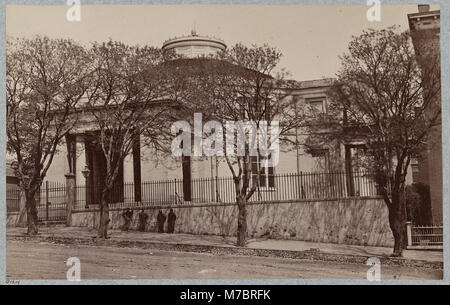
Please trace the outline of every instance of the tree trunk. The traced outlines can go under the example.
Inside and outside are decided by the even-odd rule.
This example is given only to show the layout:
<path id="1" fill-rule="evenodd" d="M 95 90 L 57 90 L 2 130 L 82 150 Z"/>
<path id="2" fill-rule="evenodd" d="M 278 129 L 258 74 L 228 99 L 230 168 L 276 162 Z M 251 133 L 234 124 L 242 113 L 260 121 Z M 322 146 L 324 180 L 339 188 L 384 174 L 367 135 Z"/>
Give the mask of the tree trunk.
<path id="1" fill-rule="evenodd" d="M 401 257 L 402 255 L 404 239 L 403 236 L 403 227 L 404 227 L 403 223 L 398 215 L 396 217 L 395 214 L 396 214 L 394 211 L 389 213 L 391 214 L 389 217 L 389 222 L 394 238 L 394 248 L 392 256 L 397 257 Z"/>
<path id="2" fill-rule="evenodd" d="M 405 210 L 405 201 L 404 194 L 400 194 L 396 196 L 393 196 L 392 201 L 392 205 L 389 209 L 389 224 L 394 237 L 394 247 L 392 257 L 402 257 L 402 252 L 405 246 L 406 219 Z"/>
<path id="3" fill-rule="evenodd" d="M 108 228 L 110 220 L 109 215 L 108 194 L 109 190 L 103 190 L 102 195 L 102 197 L 100 205 L 100 220 L 98 230 L 98 237 L 101 238 L 107 239 L 108 237 Z"/>
<path id="4" fill-rule="evenodd" d="M 38 220 L 38 212 L 36 206 L 36 202 L 35 198 L 33 193 L 33 195 L 27 195 L 26 198 L 26 203 L 27 223 L 27 234 L 31 236 L 33 235 L 37 235 L 38 233 L 38 226 L 37 228 Z"/>
<path id="5" fill-rule="evenodd" d="M 237 236 L 237 246 L 239 246 L 243 247 L 246 245 L 247 229 L 247 217 L 246 200 L 240 196 L 237 198 L 238 202 L 237 201 L 238 209 L 238 215 Z"/>
<path id="6" fill-rule="evenodd" d="M 19 204 L 20 208 L 19 215 L 16 221 L 15 226 L 20 227 L 27 227 L 27 209 L 25 192 L 22 189 L 20 192 L 20 202 Z"/>

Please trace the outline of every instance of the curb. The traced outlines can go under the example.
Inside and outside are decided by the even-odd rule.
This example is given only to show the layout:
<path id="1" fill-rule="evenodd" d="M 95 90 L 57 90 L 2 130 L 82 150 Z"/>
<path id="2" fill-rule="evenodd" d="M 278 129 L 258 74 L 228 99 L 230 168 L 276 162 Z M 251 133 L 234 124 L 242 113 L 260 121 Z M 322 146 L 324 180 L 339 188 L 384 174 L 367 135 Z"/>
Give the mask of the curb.
<path id="1" fill-rule="evenodd" d="M 239 247 L 233 246 L 199 245 L 164 242 L 130 241 L 109 239 L 105 240 L 101 240 L 96 238 L 74 238 L 44 235 L 31 237 L 26 235 L 18 234 L 7 234 L 7 240 L 14 240 L 48 242 L 67 245 L 71 244 L 97 246 L 114 246 L 124 248 L 156 249 L 164 251 L 171 251 L 197 253 L 203 253 L 218 255 L 228 255 L 251 256 L 265 257 L 284 258 L 301 260 L 320 261 L 357 264 L 365 264 L 371 256 L 340 254 L 334 254 L 317 251 L 306 250 L 306 251 L 262 249 Z M 443 270 L 443 262 L 433 262 L 421 260 L 415 260 L 399 258 L 393 258 L 382 256 L 374 256 L 380 259 L 381 265 L 392 266 L 410 267 Z"/>

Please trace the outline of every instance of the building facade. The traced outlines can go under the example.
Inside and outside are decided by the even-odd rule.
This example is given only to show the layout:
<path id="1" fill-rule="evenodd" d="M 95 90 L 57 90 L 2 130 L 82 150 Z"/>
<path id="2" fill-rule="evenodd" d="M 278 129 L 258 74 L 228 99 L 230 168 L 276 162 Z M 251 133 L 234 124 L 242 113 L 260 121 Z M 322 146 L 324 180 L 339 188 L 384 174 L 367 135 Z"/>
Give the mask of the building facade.
<path id="1" fill-rule="evenodd" d="M 216 157 L 175 157 L 168 154 L 163 160 L 154 158 L 155 152 L 146 146 L 143 138 L 133 145 L 133 151 L 124 160 L 114 188 L 117 192 L 116 201 L 144 202 L 154 200 L 155 193 L 167 192 L 160 186 L 169 181 L 182 181 L 179 185 L 180 190 L 172 189 L 168 192 L 181 194 L 179 199 L 186 201 L 215 201 L 234 194 L 234 189 L 222 189 L 222 194 L 218 193 L 217 178 L 231 177 L 231 172 L 224 158 Z M 352 172 L 362 169 L 355 161 L 362 152 L 363 143 L 356 141 L 343 144 L 328 143 L 312 148 L 304 145 L 310 134 L 303 128 L 297 128 L 290 136 L 296 145 L 281 148 L 277 167 L 265 169 L 260 180 L 262 191 L 274 194 L 278 191 L 274 176 L 286 174 L 294 174 L 301 179 L 304 173 L 309 173 L 311 181 L 316 183 L 316 173 L 332 173 L 348 171 Z M 89 119 L 85 116 L 61 145 L 47 174 L 47 181 L 64 181 L 64 175 L 70 172 L 74 172 L 77 186 L 89 186 L 81 193 L 77 194 L 79 200 L 84 200 L 89 204 L 94 204 L 100 200 L 100 192 L 91 191 L 101 184 L 106 173 L 104 156 L 99 146 L 94 145 L 90 135 Z M 314 108 L 320 112 L 326 112 L 330 101 L 326 93 L 333 82 L 332 78 L 306 81 L 293 81 L 287 98 L 292 99 L 298 109 Z M 226 49 L 226 44 L 220 39 L 197 35 L 194 30 L 191 35 L 167 40 L 163 45 L 163 51 L 172 51 L 184 57 L 191 58 L 209 56 Z M 370 183 L 366 177 L 363 182 L 357 177 L 351 177 L 351 196 L 368 196 L 374 194 L 364 184 Z M 154 181 L 159 181 L 156 192 L 145 189 L 155 187 Z M 334 176 L 329 175 L 326 184 L 333 184 Z M 349 181 L 343 181 L 343 186 L 349 188 Z M 88 178 L 83 175 L 87 168 L 89 172 Z M 323 180 L 317 185 L 323 188 Z M 348 180 L 346 175 L 341 179 Z M 284 191 L 291 192 L 290 188 Z M 199 190 L 193 190 L 198 186 Z"/>
<path id="2" fill-rule="evenodd" d="M 432 128 L 427 140 L 427 148 L 425 153 L 418 157 L 416 161 L 413 165 L 414 180 L 429 186 L 430 190 L 432 214 L 432 222 L 435 224 L 442 224 L 443 196 L 442 198 L 443 187 L 442 164 L 442 142 L 441 119 L 439 115 L 439 125 Z M 429 5 L 419 5 L 419 13 L 408 14 L 409 25 L 413 42 L 418 58 L 419 64 L 424 65 L 428 64 L 425 59 L 420 55 L 431 50 L 438 56 L 440 55 L 440 10 L 431 11 Z M 436 112 L 437 109 L 441 109 L 441 96 L 439 95 L 434 101 L 429 110 L 430 115 Z"/>

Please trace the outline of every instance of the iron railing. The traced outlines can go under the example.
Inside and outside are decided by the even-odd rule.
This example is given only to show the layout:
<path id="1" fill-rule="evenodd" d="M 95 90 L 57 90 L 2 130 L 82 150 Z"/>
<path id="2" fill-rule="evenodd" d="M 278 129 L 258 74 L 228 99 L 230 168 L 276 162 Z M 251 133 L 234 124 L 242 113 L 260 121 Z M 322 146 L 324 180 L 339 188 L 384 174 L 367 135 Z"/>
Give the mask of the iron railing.
<path id="1" fill-rule="evenodd" d="M 66 187 L 63 183 L 46 181 L 41 186 L 35 197 L 38 216 L 38 222 L 66 221 Z M 7 190 L 6 194 L 7 210 L 8 213 L 16 212 L 20 212 L 20 190 L 16 189 L 12 190 Z"/>
<path id="2" fill-rule="evenodd" d="M 370 197 L 379 195 L 379 191 L 371 173 L 367 171 L 360 171 L 351 173 L 339 172 L 303 172 L 292 174 L 279 174 L 260 177 L 259 181 L 254 181 L 258 186 L 249 200 L 251 202 L 275 202 L 295 200 L 344 198 L 349 197 Z M 191 179 L 190 182 L 179 179 L 148 181 L 141 183 L 139 187 L 131 183 L 125 183 L 119 187 L 115 187 L 108 195 L 108 201 L 112 207 L 155 206 L 191 204 L 232 203 L 236 202 L 234 181 L 232 177 L 205 178 Z M 81 210 L 98 204 L 99 196 L 92 196 L 102 191 L 102 187 L 87 187 L 82 185 L 76 187 L 76 193 L 75 210 Z M 253 179 L 258 179 L 254 175 Z"/>
<path id="3" fill-rule="evenodd" d="M 11 189 L 6 191 L 6 199 L 7 209 L 7 213 L 18 212 L 20 211 L 20 190 L 16 189 Z"/>
<path id="4" fill-rule="evenodd" d="M 411 232 L 412 242 L 412 246 L 427 247 L 439 247 L 443 246 L 443 226 L 412 226 Z"/>
<path id="5" fill-rule="evenodd" d="M 42 185 L 38 194 L 37 202 L 36 202 L 38 213 L 38 221 L 40 222 L 65 221 L 67 216 L 66 209 L 66 188 L 65 184 L 58 182 L 54 182 L 46 181 Z"/>

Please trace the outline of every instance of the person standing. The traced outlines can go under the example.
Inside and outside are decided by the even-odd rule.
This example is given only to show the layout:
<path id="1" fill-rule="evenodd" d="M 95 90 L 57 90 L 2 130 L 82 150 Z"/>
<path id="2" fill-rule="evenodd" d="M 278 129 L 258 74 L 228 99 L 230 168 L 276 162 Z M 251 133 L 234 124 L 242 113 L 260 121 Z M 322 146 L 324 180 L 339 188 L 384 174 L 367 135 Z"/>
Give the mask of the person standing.
<path id="1" fill-rule="evenodd" d="M 159 233 L 164 233 L 164 225 L 166 218 L 167 217 L 163 214 L 161 210 L 159 210 L 159 212 L 157 216 L 157 220 L 158 230 Z"/>
<path id="2" fill-rule="evenodd" d="M 175 222 L 177 217 L 172 208 L 171 208 L 169 213 L 168 216 L 168 222 L 167 233 L 172 233 L 174 232 Z"/>
<path id="3" fill-rule="evenodd" d="M 139 231 L 144 232 L 146 231 L 146 228 L 148 216 L 145 212 L 143 208 L 139 214 Z"/>
<path id="4" fill-rule="evenodd" d="M 130 228 L 132 221 L 133 216 L 133 212 L 131 209 L 127 208 L 122 214 L 122 216 L 125 222 L 124 223 L 122 227 L 123 232 L 124 231 L 128 231 Z"/>

